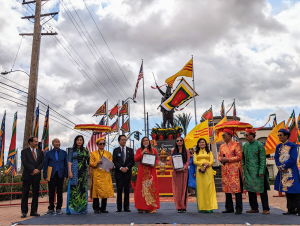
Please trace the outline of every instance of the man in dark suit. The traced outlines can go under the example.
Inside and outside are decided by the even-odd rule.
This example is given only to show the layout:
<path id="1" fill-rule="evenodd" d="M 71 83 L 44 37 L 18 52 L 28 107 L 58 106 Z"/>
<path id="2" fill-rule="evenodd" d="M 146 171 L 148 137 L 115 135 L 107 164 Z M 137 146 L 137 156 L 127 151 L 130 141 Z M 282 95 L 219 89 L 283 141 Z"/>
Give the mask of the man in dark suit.
<path id="1" fill-rule="evenodd" d="M 44 163 L 43 176 L 46 182 L 47 180 L 48 182 L 49 190 L 49 203 L 48 210 L 46 214 L 50 215 L 54 213 L 54 206 L 55 190 L 57 187 L 57 198 L 56 213 L 58 214 L 62 214 L 61 207 L 62 207 L 63 197 L 63 184 L 67 177 L 68 171 L 68 169 L 67 152 L 61 149 L 60 148 L 60 140 L 56 138 L 52 142 L 54 149 L 47 152 L 45 158 Z M 48 167 L 52 167 L 51 175 L 50 177 L 50 181 L 48 181 L 48 175 L 47 176 Z"/>
<path id="2" fill-rule="evenodd" d="M 122 197 L 123 187 L 124 189 L 124 211 L 127 212 L 131 212 L 129 208 L 129 196 L 130 184 L 132 173 L 132 168 L 134 164 L 134 153 L 132 148 L 126 147 L 126 136 L 121 134 L 118 138 L 118 139 L 120 146 L 120 147 L 114 149 L 113 154 L 113 162 L 115 166 L 115 175 L 117 190 L 117 208 L 116 212 L 121 212 L 122 210 Z"/>
<path id="3" fill-rule="evenodd" d="M 25 218 L 28 212 L 28 198 L 30 186 L 32 186 L 32 196 L 31 211 L 30 216 L 41 216 L 37 212 L 38 205 L 39 187 L 41 176 L 41 171 L 43 167 L 44 155 L 42 150 L 36 148 L 38 144 L 38 139 L 34 137 L 30 137 L 28 140 L 30 147 L 21 151 L 21 161 L 24 167 L 22 178 L 23 183 L 22 190 L 22 199 L 21 204 L 22 218 Z"/>

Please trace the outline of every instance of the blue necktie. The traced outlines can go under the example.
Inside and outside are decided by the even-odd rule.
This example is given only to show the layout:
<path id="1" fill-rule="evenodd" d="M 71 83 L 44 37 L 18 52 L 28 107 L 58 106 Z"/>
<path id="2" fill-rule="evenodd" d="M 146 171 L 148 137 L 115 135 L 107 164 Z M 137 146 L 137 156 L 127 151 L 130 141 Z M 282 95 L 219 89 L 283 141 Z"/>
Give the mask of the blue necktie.
<path id="1" fill-rule="evenodd" d="M 56 161 L 58 161 L 58 149 L 57 151 L 56 149 L 55 154 Z M 55 172 L 58 171 L 57 162 L 56 164 L 56 168 Z"/>

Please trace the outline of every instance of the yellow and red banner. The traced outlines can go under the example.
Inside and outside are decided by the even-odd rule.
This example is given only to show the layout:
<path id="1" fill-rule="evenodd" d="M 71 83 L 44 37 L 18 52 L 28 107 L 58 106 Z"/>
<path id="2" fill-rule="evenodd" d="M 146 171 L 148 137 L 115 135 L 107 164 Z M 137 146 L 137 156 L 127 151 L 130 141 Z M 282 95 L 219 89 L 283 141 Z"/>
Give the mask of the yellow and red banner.
<path id="1" fill-rule="evenodd" d="M 194 96 L 198 96 L 198 95 L 186 81 L 184 78 L 182 78 L 176 89 L 170 97 L 164 102 L 160 105 L 160 106 L 164 108 L 168 111 L 170 111 L 173 109 L 178 107 L 188 100 L 194 97 Z"/>
<path id="2" fill-rule="evenodd" d="M 129 122 L 128 118 L 127 121 L 122 125 L 120 129 L 125 133 L 128 132 L 130 132 Z"/>
<path id="3" fill-rule="evenodd" d="M 197 145 L 197 141 L 201 138 L 204 138 L 209 144 L 209 137 L 208 124 L 208 120 L 207 120 L 203 122 L 202 122 L 193 128 L 187 135 L 184 140 L 185 140 L 185 145 L 187 149 L 192 148 Z"/>
<path id="4" fill-rule="evenodd" d="M 175 83 L 176 78 L 180 76 L 191 77 L 193 76 L 193 59 L 191 59 L 181 70 L 174 75 L 166 79 L 165 82 L 171 87 L 173 87 L 174 81 Z"/>
<path id="5" fill-rule="evenodd" d="M 106 115 L 106 101 L 95 113 L 93 116 L 97 116 L 96 117 L 100 115 Z"/>
<path id="6" fill-rule="evenodd" d="M 118 122 L 118 117 L 115 122 L 115 124 L 114 122 L 111 126 L 111 132 L 118 132 L 119 125 Z"/>
<path id="7" fill-rule="evenodd" d="M 119 116 L 126 115 L 128 115 L 128 102 L 126 102 L 121 108 L 119 112 Z"/>
<path id="8" fill-rule="evenodd" d="M 222 135 L 224 133 L 220 132 L 218 133 L 217 133 L 213 142 L 211 143 L 216 143 L 222 141 L 223 140 Z M 217 123 L 216 127 L 218 125 L 224 124 L 223 123 L 227 122 L 227 119 L 226 114 L 223 119 L 218 123 Z"/>
<path id="9" fill-rule="evenodd" d="M 266 154 L 270 154 L 275 153 L 276 149 L 276 146 L 281 143 L 279 140 L 278 135 L 278 131 L 285 128 L 284 121 L 282 121 L 282 122 L 276 125 L 272 130 L 269 135 L 265 144 L 265 146 Z"/>

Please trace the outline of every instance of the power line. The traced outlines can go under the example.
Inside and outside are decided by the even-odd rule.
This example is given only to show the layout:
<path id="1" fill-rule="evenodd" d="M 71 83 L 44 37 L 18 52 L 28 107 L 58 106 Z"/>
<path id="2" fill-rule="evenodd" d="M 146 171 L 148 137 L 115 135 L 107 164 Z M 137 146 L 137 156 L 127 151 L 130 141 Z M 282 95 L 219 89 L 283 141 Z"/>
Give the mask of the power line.
<path id="1" fill-rule="evenodd" d="M 134 89 L 129 82 L 127 78 L 121 68 L 118 62 L 112 52 L 106 41 L 99 28 L 92 15 L 85 1 L 86 0 L 83 0 L 84 4 L 90 15 L 93 21 L 105 43 L 110 52 L 118 66 L 120 70 L 124 76 L 126 80 L 134 92 Z M 138 96 L 139 101 L 142 101 L 139 98 Z"/>

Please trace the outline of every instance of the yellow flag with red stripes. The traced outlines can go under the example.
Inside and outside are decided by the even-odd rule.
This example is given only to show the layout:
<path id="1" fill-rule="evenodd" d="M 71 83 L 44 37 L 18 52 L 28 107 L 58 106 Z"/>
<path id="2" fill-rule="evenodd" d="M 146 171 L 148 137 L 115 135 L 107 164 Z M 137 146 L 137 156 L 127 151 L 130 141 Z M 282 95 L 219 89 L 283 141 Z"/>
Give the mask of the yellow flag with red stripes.
<path id="1" fill-rule="evenodd" d="M 192 148 L 197 145 L 197 141 L 201 138 L 204 138 L 209 144 L 209 135 L 208 124 L 208 120 L 207 120 L 203 122 L 202 122 L 193 128 L 187 135 L 184 140 L 185 140 L 185 145 L 187 149 Z"/>
<path id="2" fill-rule="evenodd" d="M 216 143 L 222 141 L 223 141 L 223 140 L 222 136 L 223 132 L 218 132 L 220 133 L 217 133 L 213 142 L 211 143 Z M 216 127 L 218 125 L 224 124 L 223 123 L 227 122 L 227 118 L 225 114 L 225 116 L 217 125 L 216 123 Z"/>
<path id="3" fill-rule="evenodd" d="M 166 79 L 165 82 L 171 87 L 173 87 L 173 85 L 177 77 L 182 76 L 188 77 L 192 77 L 193 69 L 193 57 L 181 70 L 174 75 Z"/>
<path id="4" fill-rule="evenodd" d="M 265 144 L 265 146 L 266 154 L 270 154 L 275 153 L 276 149 L 276 146 L 281 143 L 278 137 L 278 131 L 285 128 L 284 121 L 282 121 L 282 122 L 275 126 L 270 133 Z"/>

